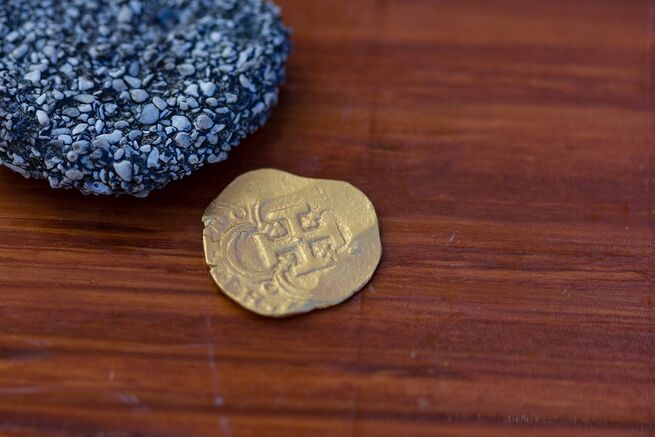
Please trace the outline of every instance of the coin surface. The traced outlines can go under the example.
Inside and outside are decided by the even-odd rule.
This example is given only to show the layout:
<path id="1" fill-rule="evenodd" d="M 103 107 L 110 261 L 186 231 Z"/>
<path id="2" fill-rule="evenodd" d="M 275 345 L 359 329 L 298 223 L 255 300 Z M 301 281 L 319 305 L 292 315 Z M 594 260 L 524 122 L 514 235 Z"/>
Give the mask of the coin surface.
<path id="1" fill-rule="evenodd" d="M 243 174 L 233 181 L 206 209 L 203 219 L 205 227 L 203 238 L 206 260 L 213 278 L 225 294 L 245 308 L 264 316 L 284 317 L 338 304 L 349 298 L 369 281 L 380 261 L 382 252 L 377 217 L 372 203 L 361 191 L 346 182 L 299 177 L 279 170 L 263 169 Z"/>

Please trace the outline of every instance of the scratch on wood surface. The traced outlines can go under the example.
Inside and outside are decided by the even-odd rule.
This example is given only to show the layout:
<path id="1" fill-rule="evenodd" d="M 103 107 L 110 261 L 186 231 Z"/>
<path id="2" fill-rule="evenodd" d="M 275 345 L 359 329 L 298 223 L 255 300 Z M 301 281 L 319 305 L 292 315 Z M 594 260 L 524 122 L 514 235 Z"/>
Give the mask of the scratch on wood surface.
<path id="1" fill-rule="evenodd" d="M 125 405 L 135 410 L 147 412 L 151 411 L 150 407 L 141 401 L 136 395 L 129 393 L 118 393 L 118 399 Z"/>
<path id="2" fill-rule="evenodd" d="M 216 363 L 215 354 L 215 349 L 213 341 L 213 328 L 211 319 L 211 315 L 208 310 L 205 315 L 205 319 L 206 325 L 208 329 L 208 333 L 209 337 L 207 343 L 207 355 L 208 367 L 209 367 L 212 380 L 213 394 L 215 399 L 220 397 L 219 388 L 218 372 Z"/>
<path id="3" fill-rule="evenodd" d="M 31 345 L 40 347 L 47 346 L 51 346 L 52 344 L 50 341 L 42 339 L 36 338 L 26 338 L 25 341 L 26 343 Z"/>
<path id="4" fill-rule="evenodd" d="M 231 436 L 230 424 L 228 419 L 224 416 L 219 417 L 219 426 L 224 436 Z"/>
<path id="5" fill-rule="evenodd" d="M 45 388 L 37 386 L 24 386 L 22 387 L 0 387 L 0 395 L 24 394 L 39 393 L 45 392 L 46 390 Z"/>
<path id="6" fill-rule="evenodd" d="M 220 392 L 220 378 L 217 366 L 215 353 L 214 338 L 215 338 L 211 312 L 212 299 L 212 295 L 208 294 L 208 304 L 205 313 L 205 322 L 208 336 L 206 344 L 207 350 L 207 359 L 211 377 L 212 389 L 212 400 L 213 406 L 219 411 L 219 426 L 224 435 L 230 435 L 229 419 L 224 415 L 222 413 L 221 408 L 225 402 Z"/>

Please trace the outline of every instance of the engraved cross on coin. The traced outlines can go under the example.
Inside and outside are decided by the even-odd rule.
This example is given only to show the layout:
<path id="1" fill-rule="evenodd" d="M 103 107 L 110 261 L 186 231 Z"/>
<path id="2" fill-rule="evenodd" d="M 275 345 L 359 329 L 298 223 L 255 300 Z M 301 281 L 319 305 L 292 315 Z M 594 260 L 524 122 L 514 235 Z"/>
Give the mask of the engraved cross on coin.
<path id="1" fill-rule="evenodd" d="M 308 203 L 300 203 L 284 208 L 269 212 L 264 219 L 265 223 L 272 225 L 273 232 L 266 234 L 259 234 L 255 236 L 255 240 L 268 268 L 272 269 L 283 259 L 291 256 L 293 260 L 291 268 L 296 277 L 316 272 L 336 265 L 335 252 L 347 243 L 332 215 L 313 208 Z"/>

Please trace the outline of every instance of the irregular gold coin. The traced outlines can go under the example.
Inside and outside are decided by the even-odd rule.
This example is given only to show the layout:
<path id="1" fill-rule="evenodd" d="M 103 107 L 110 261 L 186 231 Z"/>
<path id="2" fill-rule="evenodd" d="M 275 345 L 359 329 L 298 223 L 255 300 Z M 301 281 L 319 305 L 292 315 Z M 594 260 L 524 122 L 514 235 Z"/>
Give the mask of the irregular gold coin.
<path id="1" fill-rule="evenodd" d="M 339 304 L 361 289 L 371 278 L 380 260 L 382 252 L 377 218 L 373 205 L 363 193 L 346 182 L 305 178 L 272 169 L 262 169 L 243 174 L 232 182 L 208 207 L 203 216 L 205 257 L 213 278 L 225 294 L 245 308 L 264 316 L 282 317 Z"/>

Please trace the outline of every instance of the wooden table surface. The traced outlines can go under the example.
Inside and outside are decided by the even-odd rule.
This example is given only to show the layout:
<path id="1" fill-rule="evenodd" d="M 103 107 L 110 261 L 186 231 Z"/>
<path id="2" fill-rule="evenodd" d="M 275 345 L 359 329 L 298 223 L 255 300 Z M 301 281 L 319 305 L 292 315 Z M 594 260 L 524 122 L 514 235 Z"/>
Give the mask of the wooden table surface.
<path id="1" fill-rule="evenodd" d="M 75 192 L 53 191 L 43 182 L 25 180 L 6 170 L 0 171 L 0 435 L 187 436 L 335 435 L 339 436 L 608 433 L 646 435 L 655 432 L 655 329 L 653 244 L 655 150 L 653 68 L 655 1 L 637 0 L 280 0 L 287 23 L 294 28 L 295 49 L 280 103 L 268 125 L 241 145 L 225 163 L 214 165 L 145 199 L 86 198 Z M 339 307 L 281 321 L 260 318 L 232 303 L 214 286 L 203 260 L 200 219 L 206 205 L 238 174 L 261 167 L 279 168 L 304 176 L 348 180 L 368 194 L 378 210 L 385 253 L 377 275 L 362 292 Z"/>

